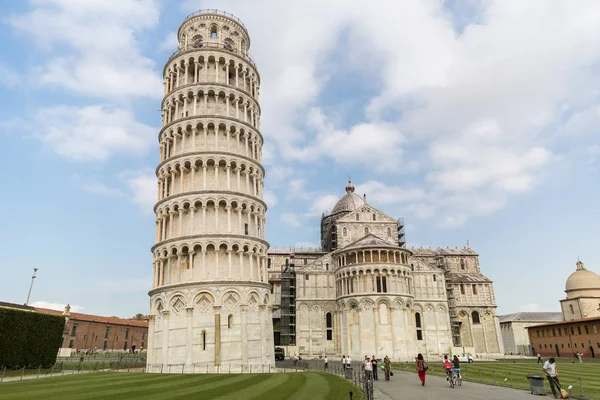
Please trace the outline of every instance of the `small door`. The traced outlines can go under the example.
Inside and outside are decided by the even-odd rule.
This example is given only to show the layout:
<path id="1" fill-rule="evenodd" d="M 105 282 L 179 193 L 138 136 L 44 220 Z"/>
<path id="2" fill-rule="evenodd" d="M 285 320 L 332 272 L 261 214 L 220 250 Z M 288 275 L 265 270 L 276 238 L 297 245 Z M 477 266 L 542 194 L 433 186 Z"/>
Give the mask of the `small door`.
<path id="1" fill-rule="evenodd" d="M 595 354 L 594 349 L 591 345 L 590 347 L 591 357 L 594 358 L 595 358 Z"/>
<path id="2" fill-rule="evenodd" d="M 559 348 L 557 344 L 555 344 L 555 349 L 557 358 L 558 357 L 560 357 L 560 353 Z"/>

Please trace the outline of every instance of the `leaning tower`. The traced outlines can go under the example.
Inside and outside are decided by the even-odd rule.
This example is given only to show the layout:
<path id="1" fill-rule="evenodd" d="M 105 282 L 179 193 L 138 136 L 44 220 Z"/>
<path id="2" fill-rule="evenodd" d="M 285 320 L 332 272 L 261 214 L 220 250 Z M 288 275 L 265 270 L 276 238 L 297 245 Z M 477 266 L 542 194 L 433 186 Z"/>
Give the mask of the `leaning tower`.
<path id="1" fill-rule="evenodd" d="M 258 102 L 260 78 L 256 65 L 249 55 L 250 38 L 244 24 L 233 15 L 215 10 L 203 10 L 188 16 L 178 29 L 179 48 L 170 57 L 164 68 L 164 97 L 162 101 L 162 128 L 159 133 L 160 161 L 156 170 L 158 181 L 158 198 L 154 209 L 156 214 L 156 243 L 153 247 L 153 286 L 150 292 L 150 320 L 148 346 L 148 366 L 150 371 L 175 365 L 190 371 L 212 368 L 274 364 L 273 349 L 273 331 L 266 263 L 265 217 L 266 205 L 263 199 L 264 168 L 261 164 L 263 138 L 260 132 L 260 106 Z"/>

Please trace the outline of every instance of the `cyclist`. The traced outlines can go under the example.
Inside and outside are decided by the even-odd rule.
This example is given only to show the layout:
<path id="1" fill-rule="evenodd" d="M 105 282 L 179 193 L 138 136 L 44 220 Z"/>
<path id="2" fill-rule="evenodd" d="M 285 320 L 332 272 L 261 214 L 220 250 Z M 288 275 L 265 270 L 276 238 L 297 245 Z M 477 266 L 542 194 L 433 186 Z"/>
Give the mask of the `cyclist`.
<path id="1" fill-rule="evenodd" d="M 446 355 L 444 355 L 444 357 L 443 366 L 446 372 L 447 377 L 446 380 L 449 381 L 452 377 L 452 363 L 448 360 L 448 356 Z"/>
<path id="2" fill-rule="evenodd" d="M 458 379 L 462 379 L 460 368 L 460 362 L 457 356 L 456 355 L 453 357 L 452 364 L 452 372 L 457 375 Z"/>

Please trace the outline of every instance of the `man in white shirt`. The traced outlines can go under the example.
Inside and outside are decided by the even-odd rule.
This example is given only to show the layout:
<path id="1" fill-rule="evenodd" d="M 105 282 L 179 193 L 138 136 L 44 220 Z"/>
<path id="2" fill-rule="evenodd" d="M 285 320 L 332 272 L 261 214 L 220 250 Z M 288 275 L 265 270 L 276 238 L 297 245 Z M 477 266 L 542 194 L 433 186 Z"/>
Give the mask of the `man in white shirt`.
<path id="1" fill-rule="evenodd" d="M 324 358 L 324 370 L 328 370 L 328 360 L 326 355 Z"/>
<path id="2" fill-rule="evenodd" d="M 348 357 L 346 359 L 346 368 L 349 369 L 351 368 L 351 358 L 348 354 Z"/>
<path id="3" fill-rule="evenodd" d="M 555 361 L 554 357 L 549 359 L 549 360 L 545 362 L 543 366 L 543 370 L 547 377 L 553 394 L 555 398 L 560 399 L 560 385 L 558 378 Z M 557 395 L 557 388 L 559 392 Z"/>

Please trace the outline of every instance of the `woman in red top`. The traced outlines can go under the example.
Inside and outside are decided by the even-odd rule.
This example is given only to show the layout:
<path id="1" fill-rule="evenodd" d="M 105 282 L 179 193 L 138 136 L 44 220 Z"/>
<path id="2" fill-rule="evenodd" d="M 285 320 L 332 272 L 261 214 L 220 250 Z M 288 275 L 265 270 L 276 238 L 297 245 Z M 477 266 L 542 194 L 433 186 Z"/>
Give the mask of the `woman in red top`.
<path id="1" fill-rule="evenodd" d="M 426 364 L 424 359 L 421 353 L 419 353 L 416 360 L 416 369 L 418 373 L 419 378 L 421 381 L 423 387 L 425 384 L 425 380 L 426 370 L 425 366 Z"/>

